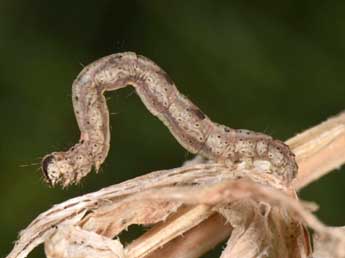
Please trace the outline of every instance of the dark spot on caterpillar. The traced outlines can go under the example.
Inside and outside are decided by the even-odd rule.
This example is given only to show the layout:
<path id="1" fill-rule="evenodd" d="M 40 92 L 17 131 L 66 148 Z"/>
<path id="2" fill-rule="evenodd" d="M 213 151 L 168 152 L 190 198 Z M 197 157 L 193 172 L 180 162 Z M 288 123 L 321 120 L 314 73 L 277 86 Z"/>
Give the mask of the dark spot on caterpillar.
<path id="1" fill-rule="evenodd" d="M 109 61 L 108 59 L 109 64 L 115 64 L 120 60 L 121 60 L 123 56 L 120 54 L 114 54 L 116 55 L 112 55 L 109 59 Z"/>
<path id="2" fill-rule="evenodd" d="M 53 155 L 49 155 L 45 157 L 42 161 L 42 169 L 43 175 L 48 182 L 49 183 L 51 183 L 48 173 L 48 168 L 49 164 L 51 164 L 54 159 L 54 156 Z"/>
<path id="3" fill-rule="evenodd" d="M 230 129 L 228 127 L 224 127 L 224 131 L 226 132 L 230 132 Z"/>
<path id="4" fill-rule="evenodd" d="M 201 120 L 205 119 L 206 116 L 205 115 L 200 109 L 191 109 L 192 112 Z"/>
<path id="5" fill-rule="evenodd" d="M 77 102 L 79 100 L 78 96 L 76 96 L 75 99 Z"/>

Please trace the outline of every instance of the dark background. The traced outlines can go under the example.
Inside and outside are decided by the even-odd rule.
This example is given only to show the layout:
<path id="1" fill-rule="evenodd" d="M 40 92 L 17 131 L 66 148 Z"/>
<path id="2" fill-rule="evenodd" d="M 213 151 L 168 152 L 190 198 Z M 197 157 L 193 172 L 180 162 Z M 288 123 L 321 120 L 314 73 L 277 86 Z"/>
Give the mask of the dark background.
<path id="1" fill-rule="evenodd" d="M 286 139 L 305 129 L 314 125 L 343 110 L 345 106 L 345 15 L 345 1 L 261 1 L 254 3 L 243 1 L 113 1 L 108 0 L 90 1 L 49 1 L 1 0 L 0 5 L 0 85 L 1 135 L 0 160 L 2 165 L 0 177 L 0 257 L 6 255 L 10 250 L 19 230 L 23 229 L 39 214 L 59 202 L 154 170 L 176 167 L 191 156 L 180 146 L 161 123 L 149 113 L 131 88 L 107 94 L 110 111 L 116 114 L 111 116 L 112 136 L 111 150 L 100 174 L 91 173 L 80 185 L 63 190 L 59 188 L 49 189 L 42 180 L 38 165 L 42 156 L 48 153 L 68 148 L 78 140 L 79 134 L 73 113 L 71 101 L 71 83 L 83 66 L 105 55 L 128 50 L 135 51 L 154 60 L 170 74 L 182 92 L 188 96 L 207 114 L 215 121 L 237 128 L 245 128 L 264 132 L 280 139 Z M 321 207 L 317 214 L 326 223 L 332 225 L 345 225 L 344 186 L 344 169 L 340 169 L 306 188 L 301 193 L 301 198 L 319 203 Z M 42 248 L 35 250 L 29 257 L 43 257 Z M 220 249 L 209 256 L 216 257 Z"/>

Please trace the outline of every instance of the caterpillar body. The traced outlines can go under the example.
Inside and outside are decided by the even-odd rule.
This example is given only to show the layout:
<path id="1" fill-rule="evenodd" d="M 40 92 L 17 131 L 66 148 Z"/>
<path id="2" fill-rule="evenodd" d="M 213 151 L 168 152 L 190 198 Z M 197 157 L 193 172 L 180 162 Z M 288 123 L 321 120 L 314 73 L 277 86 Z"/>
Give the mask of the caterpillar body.
<path id="1" fill-rule="evenodd" d="M 110 55 L 102 58 L 85 67 L 73 82 L 72 93 L 74 111 L 81 134 L 79 143 L 64 152 L 55 152 L 45 156 L 42 162 L 42 168 L 45 179 L 52 185 L 60 184 L 64 186 L 78 182 L 95 167 L 97 172 L 107 156 L 110 145 L 109 115 L 104 92 L 120 89 L 129 85 L 133 86 L 144 104 L 151 113 L 163 122 L 181 145 L 191 153 L 202 155 L 206 158 L 232 166 L 240 163 L 249 166 L 257 166 L 265 172 L 274 174 L 287 184 L 294 178 L 297 172 L 297 166 L 294 155 L 284 143 L 265 134 L 242 129 L 235 129 L 213 122 L 194 104 L 177 90 L 175 85 L 166 72 L 149 59 L 131 52 L 127 52 Z"/>

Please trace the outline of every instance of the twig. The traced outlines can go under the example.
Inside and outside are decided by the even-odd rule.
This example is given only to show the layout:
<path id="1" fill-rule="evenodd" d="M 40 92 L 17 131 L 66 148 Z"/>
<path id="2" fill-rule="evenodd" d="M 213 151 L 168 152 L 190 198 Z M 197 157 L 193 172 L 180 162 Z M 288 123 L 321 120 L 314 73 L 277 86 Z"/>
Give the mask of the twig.
<path id="1" fill-rule="evenodd" d="M 301 189 L 336 168 L 338 168 L 345 163 L 345 113 L 340 113 L 340 114 L 327 120 L 324 122 L 290 139 L 286 142 L 292 149 L 296 156 L 299 167 L 299 171 L 297 177 L 292 183 L 292 187 L 298 190 Z M 180 254 L 186 254 L 190 252 L 189 247 L 194 246 L 193 253 L 184 257 L 193 258 L 199 256 L 204 247 L 199 241 L 200 237 L 199 235 L 188 236 L 188 242 L 191 245 L 185 245 L 186 237 L 180 237 L 181 240 L 176 240 L 174 247 L 174 252 Z M 200 225 L 198 229 L 199 234 L 207 236 L 209 228 L 205 225 Z M 216 228 L 222 228 L 223 224 L 219 218 L 213 225 Z M 165 246 L 163 248 L 157 251 L 157 253 L 165 253 Z M 200 248 L 200 252 L 198 252 L 197 248 Z M 179 256 L 170 256 L 174 258 Z M 153 258 L 156 254 L 152 254 Z M 219 242 L 223 240 L 224 239 L 220 239 Z M 170 248 L 168 245 L 166 248 Z"/>
<path id="2" fill-rule="evenodd" d="M 307 130 L 300 134 L 292 138 L 286 142 L 292 149 L 296 156 L 299 167 L 299 171 L 297 177 L 291 186 L 298 190 L 306 186 L 319 178 L 335 169 L 338 169 L 345 161 L 345 112 L 327 120 L 319 125 Z"/>
<path id="3" fill-rule="evenodd" d="M 81 225 L 87 230 L 96 229 L 104 235 L 112 237 L 132 223 L 139 224 L 145 224 L 145 217 L 124 223 L 120 223 L 107 232 L 103 227 L 101 222 L 93 214 L 101 215 L 112 209 L 120 209 L 126 202 L 126 196 L 149 189 L 177 185 L 199 185 L 216 183 L 235 178 L 242 174 L 252 178 L 255 182 L 255 171 L 230 171 L 225 165 L 211 163 L 209 164 L 200 164 L 164 171 L 155 172 L 112 186 L 103 189 L 99 191 L 75 198 L 55 206 L 37 217 L 25 230 L 21 232 L 20 237 L 15 246 L 7 258 L 24 258 L 34 247 L 43 242 L 55 232 L 56 226 L 66 224 Z M 196 257 L 207 250 L 203 244 L 198 244 L 210 233 L 210 223 L 213 229 L 222 230 L 212 233 L 221 236 L 206 247 L 212 248 L 218 241 L 223 241 L 225 235 L 230 233 L 231 228 L 224 226 L 224 221 L 215 215 L 207 219 L 212 214 L 207 206 L 201 205 L 190 209 L 184 216 L 179 213 L 172 219 L 158 227 L 154 228 L 126 248 L 127 252 L 134 257 L 143 257 L 137 254 L 150 254 L 152 258 L 164 253 L 169 253 L 170 257 L 179 257 L 172 254 L 186 254 L 185 258 Z M 295 153 L 300 168 L 298 176 L 292 184 L 296 189 L 300 189 L 323 175 L 340 166 L 345 162 L 345 112 L 287 141 Z M 166 210 L 161 214 L 156 214 L 155 221 L 165 220 L 166 216 L 172 213 L 179 207 L 180 203 L 170 206 L 161 206 Z M 309 218 L 313 225 L 320 230 L 325 230 L 322 225 Z M 177 231 L 164 231 L 172 222 Z M 174 248 L 171 241 L 160 249 L 156 248 L 174 238 Z M 198 227 L 186 232 L 197 224 L 200 223 Z M 193 251 L 189 250 L 191 245 L 195 245 Z M 183 233 L 188 232 L 183 236 L 175 237 Z M 304 219 L 310 215 L 303 214 Z M 267 181 L 272 180 L 268 176 Z M 193 233 L 194 229 L 198 234 Z M 152 252 L 155 248 L 157 252 Z"/>

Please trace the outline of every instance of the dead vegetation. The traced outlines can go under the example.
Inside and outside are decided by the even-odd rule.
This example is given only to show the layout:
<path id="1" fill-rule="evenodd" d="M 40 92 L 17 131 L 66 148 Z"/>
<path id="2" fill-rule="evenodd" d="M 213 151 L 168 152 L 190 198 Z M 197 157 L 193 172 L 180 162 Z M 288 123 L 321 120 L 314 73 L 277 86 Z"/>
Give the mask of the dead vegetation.
<path id="1" fill-rule="evenodd" d="M 24 258 L 39 244 L 44 243 L 47 257 L 55 258 L 136 257 L 181 257 L 186 258 L 199 257 L 225 239 L 229 239 L 221 257 L 293 257 L 336 258 L 345 257 L 345 229 L 328 227 L 318 220 L 312 213 L 318 208 L 315 204 L 298 200 L 297 191 L 342 165 L 345 161 L 345 112 L 290 139 L 287 143 L 296 155 L 299 171 L 297 178 L 288 186 L 284 186 L 272 175 L 251 169 L 239 168 L 232 170 L 223 165 L 198 158 L 178 168 L 153 172 L 64 202 L 39 215 L 21 234 L 13 249 L 7 258 Z M 151 229 L 125 247 L 117 236 L 132 224 L 152 225 Z M 307 228 L 312 229 L 314 233 L 314 250 L 311 249 L 311 242 Z"/>

